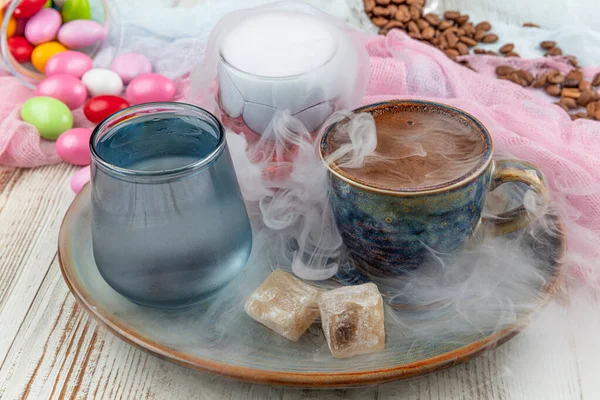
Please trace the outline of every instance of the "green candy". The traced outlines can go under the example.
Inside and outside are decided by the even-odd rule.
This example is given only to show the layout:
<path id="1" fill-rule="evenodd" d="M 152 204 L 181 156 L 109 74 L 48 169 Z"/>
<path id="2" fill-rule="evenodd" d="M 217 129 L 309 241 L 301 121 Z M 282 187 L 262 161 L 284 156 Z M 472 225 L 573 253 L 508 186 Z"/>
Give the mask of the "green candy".
<path id="1" fill-rule="evenodd" d="M 62 8 L 62 19 L 64 23 L 74 20 L 79 20 L 83 19 L 88 20 L 91 18 L 91 11 L 90 6 L 88 0 L 66 0 Z"/>
<path id="2" fill-rule="evenodd" d="M 21 116 L 22 120 L 36 127 L 41 137 L 50 140 L 55 140 L 64 132 L 73 127 L 73 117 L 71 112 L 67 106 L 60 101 L 50 97 L 42 96 L 31 98 L 22 105 L 21 112 Z"/>

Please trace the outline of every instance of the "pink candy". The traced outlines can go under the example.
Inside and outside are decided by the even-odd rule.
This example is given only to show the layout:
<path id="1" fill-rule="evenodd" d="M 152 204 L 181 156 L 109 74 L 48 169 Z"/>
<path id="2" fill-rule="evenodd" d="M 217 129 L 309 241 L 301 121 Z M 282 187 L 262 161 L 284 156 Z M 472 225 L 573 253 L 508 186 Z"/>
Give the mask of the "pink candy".
<path id="1" fill-rule="evenodd" d="M 72 190 L 77 194 L 82 189 L 84 185 L 90 181 L 90 166 L 86 166 L 73 175 L 70 185 Z"/>
<path id="2" fill-rule="evenodd" d="M 92 129 L 86 128 L 74 128 L 62 133 L 56 141 L 56 150 L 60 158 L 64 161 L 71 164 L 84 166 L 90 164 L 90 156 L 89 143 L 92 132 Z"/>
<path id="3" fill-rule="evenodd" d="M 139 75 L 153 72 L 152 71 L 152 66 L 149 60 L 144 55 L 136 53 L 123 53 L 116 57 L 111 64 L 111 70 L 118 74 L 126 85 Z"/>
<path id="4" fill-rule="evenodd" d="M 52 8 L 44 8 L 38 12 L 28 20 L 25 26 L 24 31 L 25 36 L 28 41 L 35 46 L 47 42 L 49 42 L 55 39 L 61 25 L 62 21 L 60 13 L 56 10 Z"/>
<path id="5" fill-rule="evenodd" d="M 46 77 L 47 76 L 62 74 L 71 75 L 77 78 L 81 78 L 85 73 L 93 68 L 93 63 L 91 58 L 86 54 L 75 51 L 65 51 L 54 56 L 46 63 L 45 70 Z"/>
<path id="6" fill-rule="evenodd" d="M 84 84 L 78 79 L 69 75 L 61 74 L 63 75 L 54 75 L 45 79 L 37 85 L 35 93 L 36 96 L 46 96 L 54 98 L 63 102 L 71 109 L 75 109 L 81 106 L 85 101 L 87 97 L 87 90 Z"/>
<path id="7" fill-rule="evenodd" d="M 74 49 L 84 48 L 92 45 L 105 38 L 105 29 L 99 22 L 88 20 L 74 20 L 64 24 L 58 32 L 58 40 L 64 45 L 69 48 Z"/>
<path id="8" fill-rule="evenodd" d="M 171 79 L 159 74 L 150 73 L 138 76 L 129 83 L 126 93 L 126 98 L 130 104 L 138 104 L 152 102 L 167 102 L 172 100 L 176 91 L 175 83 Z"/>

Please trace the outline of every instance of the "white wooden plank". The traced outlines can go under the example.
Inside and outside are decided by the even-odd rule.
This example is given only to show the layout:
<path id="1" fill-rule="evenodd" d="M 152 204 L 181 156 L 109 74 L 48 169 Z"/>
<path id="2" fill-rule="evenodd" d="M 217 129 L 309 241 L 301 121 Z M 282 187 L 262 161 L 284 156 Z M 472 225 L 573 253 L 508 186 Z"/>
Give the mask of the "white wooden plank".
<path id="1" fill-rule="evenodd" d="M 5 182 L 0 201 L 0 320 L 2 324 L 0 331 L 0 366 L 21 323 L 56 253 L 58 232 L 63 215 L 73 196 L 68 185 L 69 178 L 74 169 L 62 164 L 30 170 L 15 170 L 9 181 Z M 0 189 L 3 182 L 0 178 Z"/>

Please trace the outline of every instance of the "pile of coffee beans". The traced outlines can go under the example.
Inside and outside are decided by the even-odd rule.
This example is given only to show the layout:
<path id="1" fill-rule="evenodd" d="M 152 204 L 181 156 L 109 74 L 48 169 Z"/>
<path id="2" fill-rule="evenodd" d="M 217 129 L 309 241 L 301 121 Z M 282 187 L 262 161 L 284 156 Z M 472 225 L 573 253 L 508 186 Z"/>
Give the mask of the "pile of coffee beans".
<path id="1" fill-rule="evenodd" d="M 486 21 L 475 24 L 469 20 L 469 15 L 464 15 L 457 11 L 446 11 L 442 17 L 434 13 L 423 14 L 423 9 L 427 0 L 364 0 L 365 10 L 374 24 L 380 28 L 380 34 L 386 34 L 393 29 L 401 29 L 407 32 L 410 37 L 430 44 L 445 52 L 450 58 L 455 59 L 460 55 L 470 54 L 470 49 L 474 48 L 480 43 L 494 43 L 498 41 L 498 36 L 491 32 L 492 27 L 490 23 Z M 475 53 L 496 54 L 496 52 L 479 49 L 475 49 Z"/>
<path id="2" fill-rule="evenodd" d="M 600 73 L 596 74 L 591 82 L 584 79 L 582 71 L 576 68 L 565 75 L 561 74 L 558 70 L 552 70 L 541 74 L 535 78 L 529 71 L 523 70 L 517 70 L 507 65 L 501 65 L 496 68 L 496 73 L 499 79 L 504 79 L 509 80 L 524 87 L 531 86 L 535 88 L 544 89 L 549 95 L 561 98 L 556 104 L 563 108 L 567 112 L 574 110 L 575 112 L 570 114 L 573 120 L 581 118 L 600 120 L 600 97 L 593 87 L 600 86 Z M 586 111 L 582 111 L 584 107 Z"/>
<path id="3" fill-rule="evenodd" d="M 513 43 L 508 43 L 501 46 L 498 53 L 493 51 L 475 47 L 479 44 L 496 43 L 499 39 L 497 35 L 491 32 L 493 26 L 487 21 L 476 23 L 469 20 L 469 16 L 458 11 L 445 11 L 442 17 L 434 13 L 423 14 L 426 0 L 363 0 L 365 10 L 371 20 L 379 29 L 379 33 L 384 35 L 394 28 L 404 30 L 412 38 L 432 45 L 445 52 L 448 57 L 467 67 L 472 69 L 465 60 L 456 60 L 460 56 L 469 54 L 472 48 L 474 54 L 485 54 L 509 57 L 520 57 Z M 565 76 L 555 69 L 536 76 L 526 70 L 518 70 L 508 65 L 501 65 L 495 70 L 498 77 L 522 86 L 543 89 L 551 96 L 561 97 L 557 104 L 567 112 L 573 111 L 570 115 L 573 120 L 581 118 L 600 120 L 600 97 L 593 87 L 600 86 L 600 73 L 595 76 L 591 82 L 584 79 L 575 56 L 564 54 L 554 41 L 542 41 L 540 47 L 546 57 L 563 56 L 575 68 Z M 522 27 L 539 28 L 537 24 L 527 21 Z"/>

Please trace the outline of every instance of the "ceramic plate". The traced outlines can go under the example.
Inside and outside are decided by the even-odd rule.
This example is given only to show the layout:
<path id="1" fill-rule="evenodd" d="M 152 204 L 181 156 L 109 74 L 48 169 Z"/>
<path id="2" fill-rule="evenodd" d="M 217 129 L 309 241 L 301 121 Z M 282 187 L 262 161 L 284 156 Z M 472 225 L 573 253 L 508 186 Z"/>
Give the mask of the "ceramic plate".
<path id="1" fill-rule="evenodd" d="M 546 276 L 537 289 L 533 307 L 519 313 L 514 320 L 488 332 L 475 329 L 456 333 L 453 338 L 413 338 L 408 340 L 402 329 L 389 325 L 386 315 L 386 349 L 380 353 L 340 360 L 331 357 L 321 331 L 316 324 L 296 344 L 280 337 L 246 316 L 243 310 L 243 299 L 247 296 L 235 282 L 224 290 L 221 300 L 188 309 L 172 311 L 157 310 L 133 304 L 110 288 L 101 277 L 93 260 L 91 241 L 91 216 L 90 189 L 88 184 L 76 198 L 64 218 L 59 237 L 59 258 L 63 276 L 72 293 L 88 312 L 120 338 L 155 355 L 187 367 L 245 381 L 272 385 L 317 388 L 343 387 L 375 384 L 404 379 L 437 371 L 468 360 L 510 339 L 524 327 L 530 316 L 547 302 L 559 287 L 564 268 L 562 260 L 566 245 L 561 223 L 553 217 L 543 217 L 552 220 L 559 232 L 540 240 L 539 233 L 534 232 L 519 242 L 536 257 L 535 267 Z M 256 287 L 264 278 L 251 276 L 253 265 L 249 265 L 239 279 L 247 286 Z M 434 324 L 439 316 L 436 312 L 414 311 L 411 315 Z"/>

